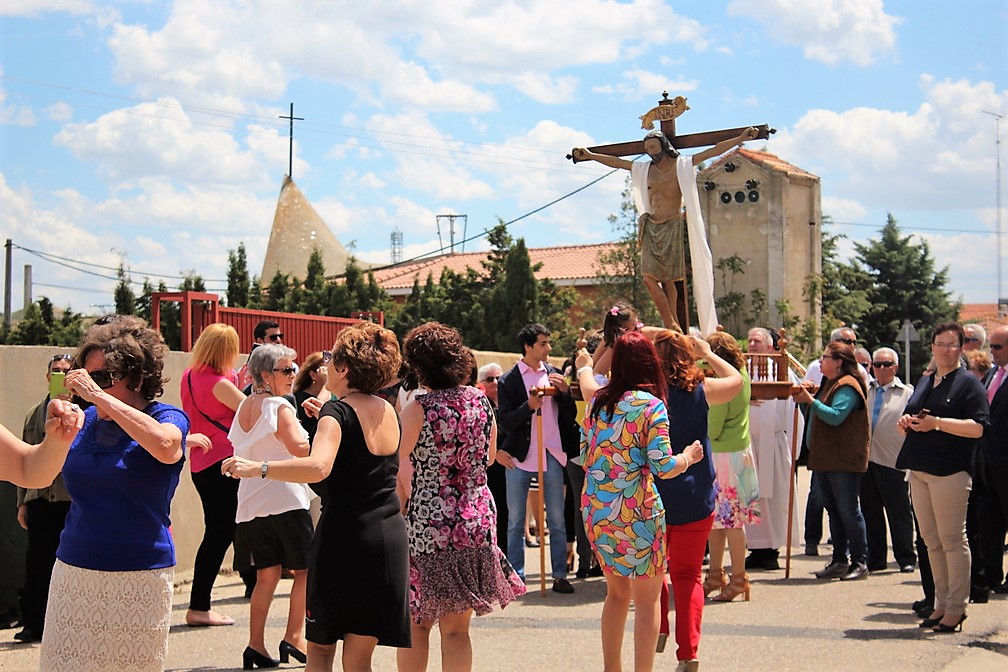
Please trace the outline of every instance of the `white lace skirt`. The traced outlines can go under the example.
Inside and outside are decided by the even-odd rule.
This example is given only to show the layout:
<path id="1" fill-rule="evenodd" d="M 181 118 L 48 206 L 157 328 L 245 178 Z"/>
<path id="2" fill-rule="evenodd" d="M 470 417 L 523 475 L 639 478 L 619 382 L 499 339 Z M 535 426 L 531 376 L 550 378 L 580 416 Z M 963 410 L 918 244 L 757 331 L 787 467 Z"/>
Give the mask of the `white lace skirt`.
<path id="1" fill-rule="evenodd" d="M 40 672 L 95 672 L 109 670 L 120 672 L 161 672 L 165 662 L 172 604 L 174 567 L 151 570 L 118 572 L 89 570 L 69 565 L 57 560 L 52 573 L 41 652 Z"/>

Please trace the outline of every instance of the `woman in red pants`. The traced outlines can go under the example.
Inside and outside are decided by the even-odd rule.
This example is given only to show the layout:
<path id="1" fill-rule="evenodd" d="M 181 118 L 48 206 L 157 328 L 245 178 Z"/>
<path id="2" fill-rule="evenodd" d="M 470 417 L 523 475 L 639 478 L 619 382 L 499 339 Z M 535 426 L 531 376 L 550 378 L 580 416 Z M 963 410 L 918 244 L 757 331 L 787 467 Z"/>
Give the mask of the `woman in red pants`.
<path id="1" fill-rule="evenodd" d="M 669 330 L 661 330 L 655 334 L 655 344 L 668 384 L 666 399 L 673 453 L 677 453 L 697 439 L 704 447 L 704 459 L 694 464 L 679 478 L 656 480 L 656 486 L 665 505 L 668 571 L 674 595 L 676 616 L 677 672 L 698 670 L 697 659 L 704 599 L 701 577 L 703 556 L 712 525 L 715 499 L 713 466 L 707 428 L 709 404 L 728 403 L 742 388 L 742 378 L 738 370 L 713 353 L 706 341 Z M 659 643 L 661 648 L 670 631 L 668 620 L 668 589 L 662 592 L 662 620 Z M 719 377 L 706 380 L 694 361 L 703 358 Z"/>

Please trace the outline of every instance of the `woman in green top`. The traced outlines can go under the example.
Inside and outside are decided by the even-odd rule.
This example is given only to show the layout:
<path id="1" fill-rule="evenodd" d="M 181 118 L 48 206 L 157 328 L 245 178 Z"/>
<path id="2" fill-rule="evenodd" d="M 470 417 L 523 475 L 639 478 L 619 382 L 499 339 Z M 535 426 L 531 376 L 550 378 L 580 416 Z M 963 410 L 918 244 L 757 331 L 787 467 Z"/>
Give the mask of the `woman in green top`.
<path id="1" fill-rule="evenodd" d="M 713 352 L 739 370 L 743 379 L 742 390 L 727 403 L 711 405 L 708 414 L 708 432 L 711 443 L 713 464 L 715 471 L 715 517 L 709 539 L 710 563 L 707 578 L 704 583 L 705 597 L 718 589 L 717 601 L 731 601 L 741 593 L 748 602 L 750 594 L 748 575 L 745 571 L 746 541 L 744 525 L 760 523 L 757 476 L 749 432 L 749 408 L 751 392 L 751 383 L 744 356 L 736 339 L 726 332 L 716 332 L 707 337 Z M 723 558 L 726 542 L 730 553 L 732 571 L 730 583 L 723 568 Z"/>

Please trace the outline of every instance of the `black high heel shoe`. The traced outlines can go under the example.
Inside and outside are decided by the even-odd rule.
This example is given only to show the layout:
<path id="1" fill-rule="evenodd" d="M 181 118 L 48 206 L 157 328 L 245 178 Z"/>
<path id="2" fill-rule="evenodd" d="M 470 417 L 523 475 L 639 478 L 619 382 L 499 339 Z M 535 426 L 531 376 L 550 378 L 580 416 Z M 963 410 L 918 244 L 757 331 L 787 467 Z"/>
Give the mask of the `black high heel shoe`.
<path id="1" fill-rule="evenodd" d="M 919 625 L 920 628 L 932 628 L 938 624 L 944 616 L 944 614 L 934 617 L 925 617 Z"/>
<path id="2" fill-rule="evenodd" d="M 243 670 L 251 670 L 255 667 L 266 668 L 274 668 L 279 666 L 280 662 L 260 653 L 251 647 L 247 647 L 243 653 Z"/>
<path id="3" fill-rule="evenodd" d="M 302 652 L 294 646 L 285 640 L 282 640 L 279 646 L 279 658 L 280 662 L 285 664 L 289 662 L 289 658 L 292 657 L 299 663 L 306 663 L 306 653 Z"/>
<path id="4" fill-rule="evenodd" d="M 944 634 L 953 633 L 962 630 L 963 624 L 967 617 L 967 616 L 964 612 L 955 624 L 951 625 L 948 625 L 939 621 L 933 628 L 933 632 Z"/>

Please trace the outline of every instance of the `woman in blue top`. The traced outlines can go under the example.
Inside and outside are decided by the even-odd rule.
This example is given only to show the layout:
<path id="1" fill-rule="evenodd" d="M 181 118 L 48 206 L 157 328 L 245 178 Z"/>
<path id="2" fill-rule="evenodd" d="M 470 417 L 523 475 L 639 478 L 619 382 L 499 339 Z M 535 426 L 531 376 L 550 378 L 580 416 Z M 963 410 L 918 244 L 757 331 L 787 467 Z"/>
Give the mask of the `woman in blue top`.
<path id="1" fill-rule="evenodd" d="M 864 578 L 868 573 L 867 565 L 868 553 L 865 523 L 859 502 L 861 476 L 867 471 L 869 440 L 869 422 L 866 401 L 866 385 L 860 374 L 853 347 L 835 340 L 827 345 L 821 357 L 822 382 L 815 394 L 806 386 L 795 387 L 793 396 L 796 402 L 809 405 L 806 439 L 809 447 L 808 468 L 816 473 L 824 505 L 829 514 L 830 533 L 833 546 L 832 560 L 815 577 L 822 579 L 854 580 Z"/>
<path id="2" fill-rule="evenodd" d="M 84 425 L 70 449 L 62 474 L 72 501 L 61 538 L 51 582 L 40 664 L 40 670 L 74 670 L 156 671 L 164 668 L 171 613 L 175 551 L 169 531 L 169 509 L 184 461 L 183 446 L 190 423 L 182 410 L 153 400 L 163 392 L 163 358 L 167 349 L 160 334 L 138 318 L 126 317 L 91 328 L 74 360 L 77 367 L 66 374 L 65 387 L 90 406 L 85 412 Z"/>

